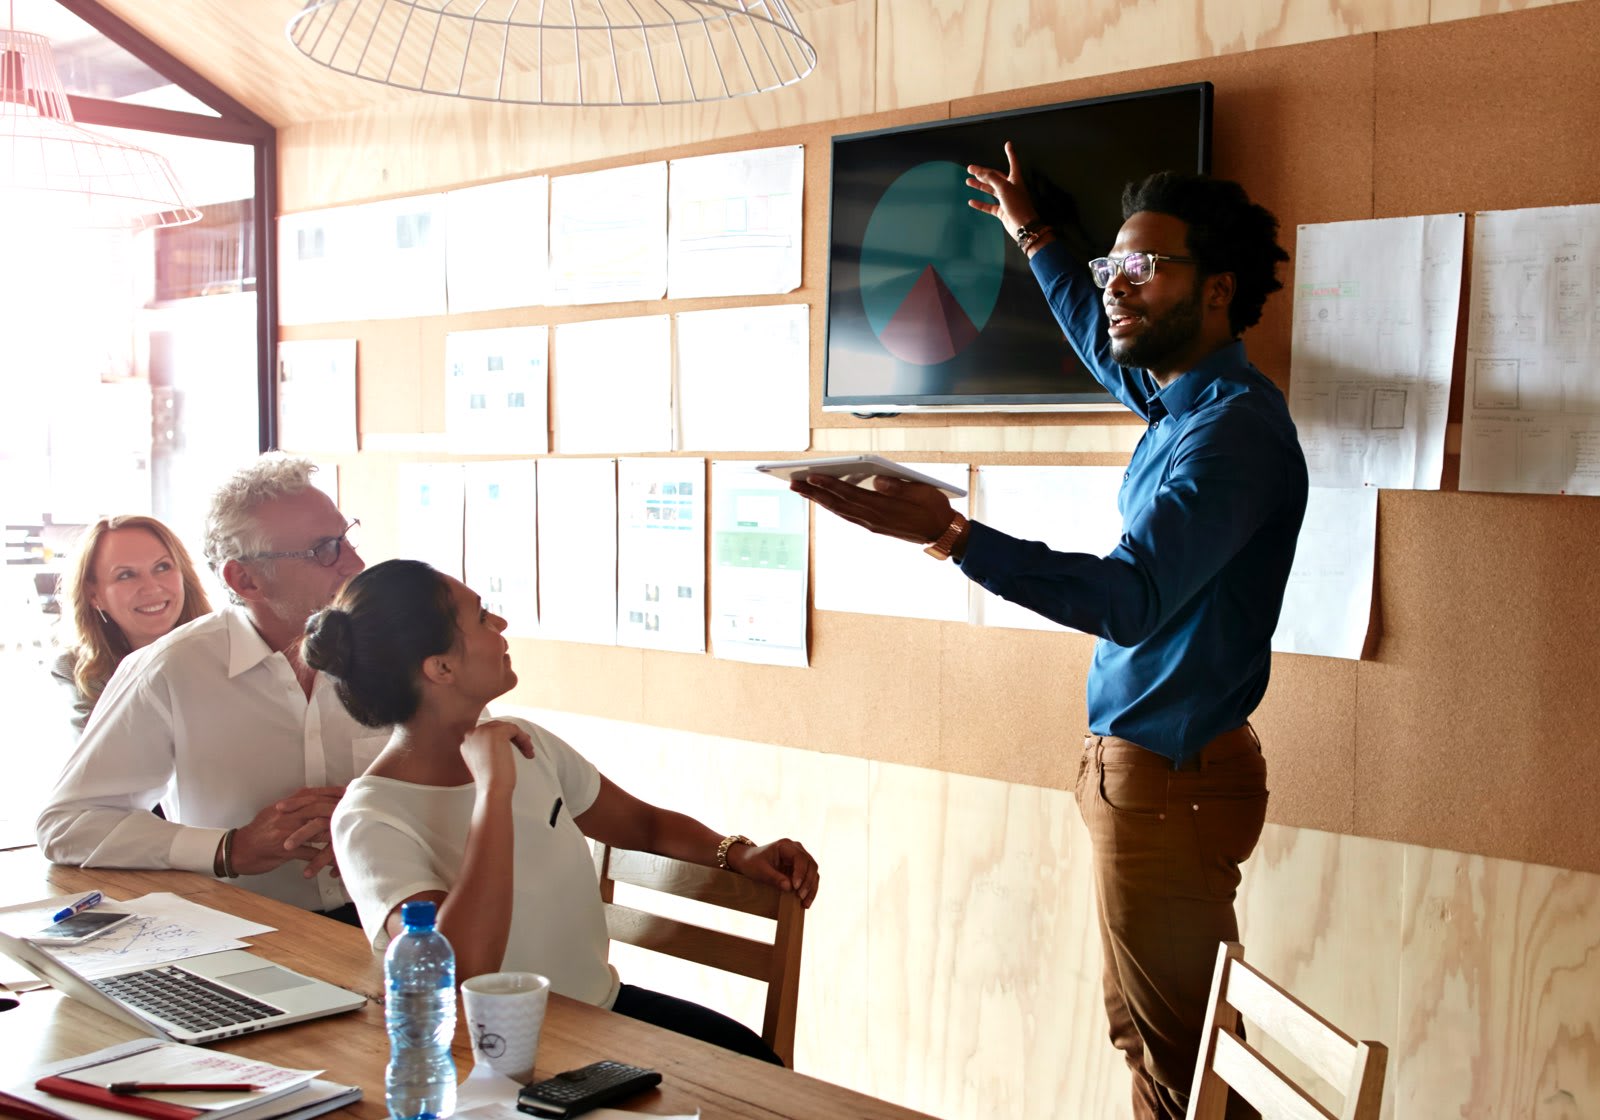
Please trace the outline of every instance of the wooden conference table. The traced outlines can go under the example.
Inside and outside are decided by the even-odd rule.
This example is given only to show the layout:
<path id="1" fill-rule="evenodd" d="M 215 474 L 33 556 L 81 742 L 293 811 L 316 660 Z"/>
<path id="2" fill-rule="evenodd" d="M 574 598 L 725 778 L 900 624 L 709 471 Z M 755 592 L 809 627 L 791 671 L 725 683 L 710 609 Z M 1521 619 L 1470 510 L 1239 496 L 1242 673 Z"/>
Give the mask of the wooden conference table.
<path id="1" fill-rule="evenodd" d="M 328 1079 L 361 1086 L 364 1099 L 337 1114 L 372 1120 L 385 1119 L 383 1079 L 388 1050 L 381 1003 L 381 972 L 360 930 L 204 876 L 180 871 L 88 870 L 51 865 L 32 848 L 0 852 L 0 905 L 99 889 L 110 899 L 128 899 L 159 890 L 274 927 L 276 931 L 247 939 L 253 951 L 266 958 L 366 995 L 373 1001 L 357 1011 L 216 1043 L 216 1047 L 295 1068 L 326 1069 Z M 607 1057 L 657 1069 L 664 1075 L 660 1089 L 622 1103 L 628 1110 L 661 1115 L 701 1113 L 705 1120 L 913 1120 L 924 1115 L 821 1081 L 750 1059 L 574 1000 L 552 994 L 541 1036 L 536 1073 L 542 1077 Z M 20 1006 L 0 1013 L 0 1085 L 20 1082 L 41 1065 L 138 1036 L 135 1029 L 48 989 L 17 993 Z M 463 1078 L 473 1065 L 464 1029 L 458 1029 L 455 1048 L 458 1071 Z"/>

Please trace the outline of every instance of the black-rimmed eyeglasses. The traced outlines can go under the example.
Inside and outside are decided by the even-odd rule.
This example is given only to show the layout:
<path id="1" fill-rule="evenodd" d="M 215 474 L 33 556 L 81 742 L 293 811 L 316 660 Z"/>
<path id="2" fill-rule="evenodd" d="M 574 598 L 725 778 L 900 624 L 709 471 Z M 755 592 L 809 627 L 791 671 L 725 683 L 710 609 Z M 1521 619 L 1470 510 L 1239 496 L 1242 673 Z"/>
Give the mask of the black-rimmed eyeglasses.
<path id="1" fill-rule="evenodd" d="M 324 567 L 332 567 L 339 562 L 343 549 L 346 545 L 353 549 L 358 547 L 353 537 L 360 524 L 359 518 L 351 521 L 341 535 L 323 540 L 308 549 L 288 551 L 269 551 L 255 554 L 248 558 L 254 560 L 289 559 L 311 560 Z"/>
<path id="2" fill-rule="evenodd" d="M 1087 262 L 1096 286 L 1103 289 L 1113 281 L 1119 271 L 1134 285 L 1142 285 L 1150 281 L 1155 275 L 1158 261 L 1167 261 L 1178 263 L 1199 263 L 1196 259 L 1182 256 L 1173 256 L 1147 252 L 1132 252 L 1118 257 L 1101 257 Z"/>

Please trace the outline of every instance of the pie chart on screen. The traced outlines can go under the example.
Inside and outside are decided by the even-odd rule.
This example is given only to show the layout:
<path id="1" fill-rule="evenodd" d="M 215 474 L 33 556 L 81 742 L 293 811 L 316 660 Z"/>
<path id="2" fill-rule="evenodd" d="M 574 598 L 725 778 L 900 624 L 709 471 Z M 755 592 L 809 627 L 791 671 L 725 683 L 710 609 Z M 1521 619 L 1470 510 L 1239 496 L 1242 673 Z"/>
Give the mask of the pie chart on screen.
<path id="1" fill-rule="evenodd" d="M 955 357 L 979 337 L 996 305 L 1004 275 L 1006 238 L 999 222 L 967 205 L 967 200 L 980 196 L 965 185 L 966 167 L 950 161 L 928 161 L 904 171 L 883 194 L 867 222 L 861 247 L 860 286 L 865 316 L 881 344 L 893 357 L 917 365 L 938 365 Z"/>

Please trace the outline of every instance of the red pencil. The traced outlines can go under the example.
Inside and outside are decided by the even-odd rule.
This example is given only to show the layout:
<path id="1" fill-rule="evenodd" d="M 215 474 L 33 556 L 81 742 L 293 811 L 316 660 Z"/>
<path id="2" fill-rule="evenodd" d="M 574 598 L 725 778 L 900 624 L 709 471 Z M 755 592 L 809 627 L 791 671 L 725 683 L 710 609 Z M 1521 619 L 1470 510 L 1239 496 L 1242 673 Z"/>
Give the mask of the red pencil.
<path id="1" fill-rule="evenodd" d="M 124 1081 L 110 1084 L 107 1088 L 114 1094 L 127 1095 L 151 1092 L 188 1092 L 192 1091 L 239 1092 L 259 1091 L 263 1086 L 247 1083 L 171 1083 Z"/>

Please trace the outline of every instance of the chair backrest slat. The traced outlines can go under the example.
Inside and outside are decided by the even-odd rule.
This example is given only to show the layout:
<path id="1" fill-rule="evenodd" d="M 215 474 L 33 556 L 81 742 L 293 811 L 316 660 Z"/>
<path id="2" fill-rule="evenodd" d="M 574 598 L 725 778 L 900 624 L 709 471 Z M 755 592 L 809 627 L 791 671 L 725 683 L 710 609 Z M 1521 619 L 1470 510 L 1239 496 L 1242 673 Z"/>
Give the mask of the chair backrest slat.
<path id="1" fill-rule="evenodd" d="M 648 853 L 613 848 L 610 852 L 609 873 L 613 880 L 770 919 L 777 918 L 779 892 L 764 885 L 717 868 L 705 867 Z"/>
<path id="2" fill-rule="evenodd" d="M 1230 1005 L 1291 1052 L 1327 1083 L 1342 1090 L 1347 1083 L 1354 1063 L 1356 1042 L 1262 975 L 1242 959 L 1231 962 L 1224 997 Z"/>
<path id="3" fill-rule="evenodd" d="M 705 867 L 656 855 L 595 845 L 594 856 L 609 932 L 612 939 L 766 982 L 767 993 L 761 1038 L 787 1063 L 792 1065 L 805 911 L 795 895 L 721 869 Z M 773 941 L 768 943 L 615 903 L 615 884 L 619 882 L 775 920 Z"/>
<path id="4" fill-rule="evenodd" d="M 613 903 L 606 908 L 607 927 L 611 939 L 763 981 L 768 979 L 772 949 L 771 945 Z"/>
<path id="5" fill-rule="evenodd" d="M 1259 1110 L 1263 1120 L 1379 1120 L 1388 1050 L 1381 1044 L 1354 1040 L 1243 960 L 1243 946 L 1223 941 L 1219 951 L 1187 1116 L 1189 1120 L 1222 1120 L 1230 1088 Z M 1240 1018 L 1248 1020 L 1252 1038 L 1262 1034 L 1281 1046 L 1344 1096 L 1340 1111 L 1333 1113 L 1242 1038 Z"/>
<path id="6" fill-rule="evenodd" d="M 1270 1116 L 1276 1120 L 1338 1120 L 1334 1116 L 1247 1045 L 1226 1032 L 1218 1035 L 1213 1067 L 1224 1082 L 1258 1109 L 1265 1118 Z"/>

